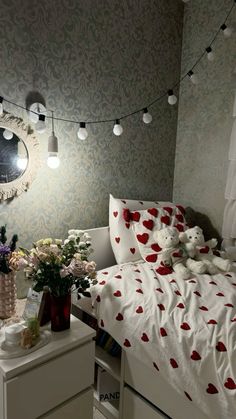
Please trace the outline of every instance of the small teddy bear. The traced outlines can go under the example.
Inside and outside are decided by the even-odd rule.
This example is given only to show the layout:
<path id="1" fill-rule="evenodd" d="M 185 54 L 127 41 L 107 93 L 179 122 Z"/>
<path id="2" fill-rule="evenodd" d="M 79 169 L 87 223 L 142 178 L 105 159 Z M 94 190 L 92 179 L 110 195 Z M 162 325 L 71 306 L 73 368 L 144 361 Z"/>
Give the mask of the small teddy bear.
<path id="1" fill-rule="evenodd" d="M 229 271 L 231 266 L 230 261 L 222 258 L 218 256 L 214 255 L 212 249 L 216 247 L 218 241 L 214 238 L 205 242 L 205 241 L 202 229 L 198 226 L 187 229 L 186 231 L 179 234 L 179 238 L 181 243 L 183 243 L 188 254 L 189 258 L 187 262 L 187 265 L 190 270 L 194 272 L 194 264 L 196 260 L 201 262 L 204 266 L 202 272 L 195 271 L 197 273 L 205 273 L 214 274 L 220 271 Z M 195 260 L 191 258 L 197 259 Z"/>
<path id="2" fill-rule="evenodd" d="M 162 250 L 160 252 L 158 255 L 158 260 L 159 266 L 156 270 L 158 274 L 164 275 L 172 273 L 174 271 L 179 279 L 188 279 L 191 275 L 189 269 L 185 266 L 185 262 L 187 258 L 187 253 L 183 251 L 183 250 L 179 244 L 179 231 L 174 227 L 167 227 L 160 230 L 154 231 L 153 235 L 154 239 Z"/>

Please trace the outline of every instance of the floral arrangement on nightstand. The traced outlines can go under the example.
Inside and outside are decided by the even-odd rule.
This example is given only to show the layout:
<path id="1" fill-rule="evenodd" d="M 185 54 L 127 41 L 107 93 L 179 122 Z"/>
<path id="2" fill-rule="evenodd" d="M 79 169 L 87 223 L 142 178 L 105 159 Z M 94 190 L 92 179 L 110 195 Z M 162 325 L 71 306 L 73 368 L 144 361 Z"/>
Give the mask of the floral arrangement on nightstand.
<path id="1" fill-rule="evenodd" d="M 33 280 L 34 286 L 34 290 L 37 292 L 43 291 L 44 287 L 48 287 L 52 295 L 57 296 L 64 296 L 71 292 L 73 286 L 81 292 L 85 290 L 92 284 L 96 284 L 96 265 L 94 261 L 87 261 L 92 252 L 90 235 L 81 230 L 69 230 L 68 237 L 64 242 L 59 239 L 54 239 L 50 238 L 42 239 L 33 244 L 33 248 L 29 250 L 22 248 L 17 252 L 14 252 L 11 259 L 11 263 L 17 270 L 24 269 L 28 277 Z"/>

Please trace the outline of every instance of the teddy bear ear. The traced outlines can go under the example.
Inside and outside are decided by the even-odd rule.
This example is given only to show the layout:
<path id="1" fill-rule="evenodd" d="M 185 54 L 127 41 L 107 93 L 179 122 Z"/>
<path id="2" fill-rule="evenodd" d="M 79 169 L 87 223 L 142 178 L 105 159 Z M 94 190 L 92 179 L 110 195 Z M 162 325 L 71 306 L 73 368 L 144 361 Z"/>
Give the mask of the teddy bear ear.
<path id="1" fill-rule="evenodd" d="M 179 234 L 179 238 L 180 242 L 185 243 L 188 241 L 188 238 L 186 233 L 185 232 L 182 232 Z"/>

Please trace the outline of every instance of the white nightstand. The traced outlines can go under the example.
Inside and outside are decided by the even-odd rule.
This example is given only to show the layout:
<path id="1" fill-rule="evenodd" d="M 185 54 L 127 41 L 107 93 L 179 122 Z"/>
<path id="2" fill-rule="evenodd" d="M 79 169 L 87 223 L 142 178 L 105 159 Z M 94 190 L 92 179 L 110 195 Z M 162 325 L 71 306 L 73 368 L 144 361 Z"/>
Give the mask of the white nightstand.
<path id="1" fill-rule="evenodd" d="M 71 315 L 71 329 L 61 332 L 52 333 L 52 339 L 47 345 L 26 356 L 7 360 L 0 360 L 0 419 L 34 419 L 38 418 L 57 419 L 93 419 L 93 393 L 92 386 L 94 379 L 94 341 L 95 331 Z"/>

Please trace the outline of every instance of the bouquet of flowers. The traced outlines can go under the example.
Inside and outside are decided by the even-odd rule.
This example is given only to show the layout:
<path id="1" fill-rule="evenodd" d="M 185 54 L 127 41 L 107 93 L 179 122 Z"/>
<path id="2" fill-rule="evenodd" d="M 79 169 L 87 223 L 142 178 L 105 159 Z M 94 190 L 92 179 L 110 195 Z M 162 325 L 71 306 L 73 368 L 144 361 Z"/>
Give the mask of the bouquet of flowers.
<path id="1" fill-rule="evenodd" d="M 18 240 L 18 235 L 14 234 L 8 246 L 6 243 L 7 242 L 6 231 L 6 226 L 1 226 L 0 229 L 0 272 L 6 274 L 7 274 L 12 271 L 12 267 L 10 263 L 10 261 L 11 255 L 14 251 L 16 247 L 16 243 Z"/>
<path id="2" fill-rule="evenodd" d="M 32 279 L 34 283 L 34 290 L 37 292 L 43 291 L 44 287 L 48 287 L 51 293 L 55 296 L 62 296 L 68 294 L 71 290 L 73 286 L 81 292 L 85 290 L 92 284 L 96 283 L 96 273 L 95 271 L 96 265 L 94 261 L 88 261 L 88 258 L 92 251 L 91 244 L 91 239 L 89 235 L 83 231 L 79 230 L 69 230 L 68 237 L 64 242 L 59 239 L 52 239 L 50 238 L 42 239 L 33 244 L 33 248 L 29 250 L 22 248 L 17 252 L 13 252 L 10 263 L 16 270 L 24 269 L 28 278 Z"/>

